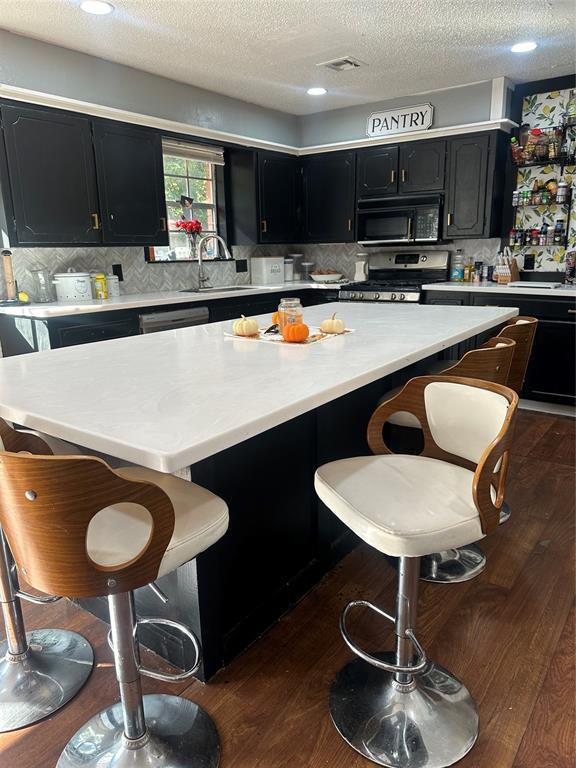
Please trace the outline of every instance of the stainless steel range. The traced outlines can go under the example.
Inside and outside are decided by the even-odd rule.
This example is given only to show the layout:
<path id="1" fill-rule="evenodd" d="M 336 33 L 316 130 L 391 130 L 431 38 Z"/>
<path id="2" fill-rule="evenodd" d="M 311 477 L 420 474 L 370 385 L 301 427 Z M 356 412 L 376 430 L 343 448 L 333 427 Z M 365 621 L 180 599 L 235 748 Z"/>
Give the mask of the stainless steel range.
<path id="1" fill-rule="evenodd" d="M 368 275 L 367 280 L 346 285 L 339 293 L 339 301 L 359 301 L 382 302 L 398 301 L 405 302 L 419 302 L 421 297 L 421 285 L 430 283 L 447 281 L 449 277 L 449 251 L 405 251 L 396 253 L 376 254 L 370 256 Z"/>

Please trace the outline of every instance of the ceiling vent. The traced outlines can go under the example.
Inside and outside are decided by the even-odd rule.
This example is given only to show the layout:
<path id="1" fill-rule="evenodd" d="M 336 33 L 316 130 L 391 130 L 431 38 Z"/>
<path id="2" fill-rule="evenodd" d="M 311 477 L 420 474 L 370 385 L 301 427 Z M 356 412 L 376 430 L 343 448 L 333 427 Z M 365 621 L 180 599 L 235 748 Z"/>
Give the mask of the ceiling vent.
<path id="1" fill-rule="evenodd" d="M 324 67 L 337 72 L 342 72 L 356 69 L 367 65 L 366 64 L 350 56 L 347 56 L 340 58 L 316 64 L 320 67 Z"/>

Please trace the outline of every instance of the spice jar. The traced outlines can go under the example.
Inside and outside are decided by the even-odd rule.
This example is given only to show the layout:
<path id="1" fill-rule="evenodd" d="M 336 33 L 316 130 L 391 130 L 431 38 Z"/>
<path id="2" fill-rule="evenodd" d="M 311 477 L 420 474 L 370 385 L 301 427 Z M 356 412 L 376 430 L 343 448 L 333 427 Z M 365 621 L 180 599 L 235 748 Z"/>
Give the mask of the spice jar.
<path id="1" fill-rule="evenodd" d="M 556 202 L 559 204 L 567 202 L 568 196 L 568 185 L 565 180 L 561 180 L 557 185 Z"/>
<path id="2" fill-rule="evenodd" d="M 549 153 L 549 141 L 548 137 L 545 133 L 541 132 L 536 144 L 535 151 L 535 156 L 537 160 L 544 160 L 548 159 Z"/>

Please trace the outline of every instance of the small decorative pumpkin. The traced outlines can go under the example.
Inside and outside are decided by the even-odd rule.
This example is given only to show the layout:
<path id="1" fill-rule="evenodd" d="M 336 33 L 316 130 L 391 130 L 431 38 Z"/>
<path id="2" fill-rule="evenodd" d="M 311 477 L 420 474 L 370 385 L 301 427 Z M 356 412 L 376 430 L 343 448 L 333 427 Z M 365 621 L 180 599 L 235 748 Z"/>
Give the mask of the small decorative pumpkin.
<path id="1" fill-rule="evenodd" d="M 344 333 L 345 329 L 345 324 L 343 320 L 336 318 L 336 313 L 334 313 L 331 318 L 329 318 L 323 321 L 320 326 L 320 330 L 325 333 L 332 334 L 340 334 Z"/>
<path id="2" fill-rule="evenodd" d="M 286 324 L 282 331 L 283 339 L 288 342 L 293 343 L 303 343 L 309 336 L 309 327 L 303 323 L 293 323 L 291 324 Z"/>
<path id="3" fill-rule="evenodd" d="M 272 317 L 271 321 L 273 325 L 279 323 L 279 312 L 277 311 L 273 313 L 272 312 Z"/>
<path id="4" fill-rule="evenodd" d="M 255 319 L 247 318 L 242 314 L 241 318 L 234 321 L 232 328 L 234 335 L 241 336 L 254 336 L 258 334 L 259 328 L 258 323 Z"/>

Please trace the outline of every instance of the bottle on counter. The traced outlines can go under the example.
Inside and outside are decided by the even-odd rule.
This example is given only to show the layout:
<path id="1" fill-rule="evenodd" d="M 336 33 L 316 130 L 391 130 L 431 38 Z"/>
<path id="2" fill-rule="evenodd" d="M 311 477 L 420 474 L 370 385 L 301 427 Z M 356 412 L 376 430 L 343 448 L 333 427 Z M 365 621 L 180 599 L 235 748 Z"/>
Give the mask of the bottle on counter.
<path id="1" fill-rule="evenodd" d="M 451 259 L 450 276 L 450 281 L 457 282 L 464 282 L 465 258 L 461 249 L 458 249 Z"/>
<path id="2" fill-rule="evenodd" d="M 107 288 L 106 275 L 101 272 L 95 274 L 93 278 L 93 284 L 94 298 L 103 300 L 108 298 L 108 292 Z"/>
<path id="3" fill-rule="evenodd" d="M 473 278 L 474 264 L 473 260 L 471 256 L 465 258 L 464 267 L 464 276 L 463 278 L 464 282 L 472 282 Z"/>
<path id="4" fill-rule="evenodd" d="M 474 264 L 473 283 L 480 283 L 483 277 L 484 266 L 482 261 L 475 261 Z"/>

